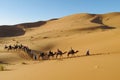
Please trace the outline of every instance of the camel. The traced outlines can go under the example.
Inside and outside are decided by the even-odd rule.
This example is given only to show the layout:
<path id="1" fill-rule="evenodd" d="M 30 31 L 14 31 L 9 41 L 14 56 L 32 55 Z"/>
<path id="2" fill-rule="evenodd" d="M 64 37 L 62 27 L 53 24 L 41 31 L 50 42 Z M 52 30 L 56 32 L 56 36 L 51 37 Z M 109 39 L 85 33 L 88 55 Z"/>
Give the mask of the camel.
<path id="1" fill-rule="evenodd" d="M 5 45 L 4 49 L 11 50 L 13 48 L 10 44 L 9 46 Z"/>
<path id="2" fill-rule="evenodd" d="M 78 52 L 80 51 L 76 50 L 78 51 L 74 51 L 71 47 L 71 49 L 68 53 L 67 56 L 69 57 L 70 54 L 73 55 L 77 53 Z"/>
<path id="3" fill-rule="evenodd" d="M 34 51 L 30 49 L 27 49 L 26 53 L 27 53 L 32 59 L 34 55 Z"/>
<path id="4" fill-rule="evenodd" d="M 7 49 L 8 47 L 9 46 L 5 45 L 4 49 Z"/>
<path id="5" fill-rule="evenodd" d="M 17 44 L 13 46 L 13 49 L 16 50 L 19 48 L 19 44 L 18 46 Z"/>
<path id="6" fill-rule="evenodd" d="M 48 59 L 51 57 L 55 57 L 53 56 L 57 53 L 54 53 L 50 50 L 48 54 Z"/>
<path id="7" fill-rule="evenodd" d="M 8 47 L 8 50 L 12 50 L 13 48 L 10 44 Z"/>
<path id="8" fill-rule="evenodd" d="M 13 46 L 11 45 L 7 46 L 6 44 L 4 48 L 5 49 L 12 50 L 16 50 L 22 48 L 22 46 L 20 45 L 16 45 L 18 44 L 14 45 Z"/>
<path id="9" fill-rule="evenodd" d="M 24 47 L 21 43 L 18 47 L 20 49 L 22 49 Z"/>
<path id="10" fill-rule="evenodd" d="M 67 51 L 63 52 L 60 50 L 58 48 L 56 53 L 55 51 L 56 57 L 57 59 L 58 55 L 59 55 L 61 58 L 63 54 L 67 53 Z"/>
<path id="11" fill-rule="evenodd" d="M 41 50 L 39 53 L 39 59 L 41 56 L 42 60 L 46 59 L 46 55 L 48 55 L 43 52 Z"/>

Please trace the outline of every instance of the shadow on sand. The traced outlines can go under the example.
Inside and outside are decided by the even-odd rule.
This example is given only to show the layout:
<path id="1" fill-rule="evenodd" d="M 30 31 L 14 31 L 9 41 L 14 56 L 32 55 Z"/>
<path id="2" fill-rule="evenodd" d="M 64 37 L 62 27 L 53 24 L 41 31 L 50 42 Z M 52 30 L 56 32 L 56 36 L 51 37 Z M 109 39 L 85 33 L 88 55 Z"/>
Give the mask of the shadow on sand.
<path id="1" fill-rule="evenodd" d="M 95 54 L 91 54 L 87 56 L 88 55 L 80 55 L 68 57 L 64 57 L 56 59 L 52 59 L 54 60 L 58 60 L 63 61 L 65 59 L 77 58 L 84 57 L 89 57 L 94 56 L 105 55 L 109 55 L 111 53 L 99 53 Z"/>

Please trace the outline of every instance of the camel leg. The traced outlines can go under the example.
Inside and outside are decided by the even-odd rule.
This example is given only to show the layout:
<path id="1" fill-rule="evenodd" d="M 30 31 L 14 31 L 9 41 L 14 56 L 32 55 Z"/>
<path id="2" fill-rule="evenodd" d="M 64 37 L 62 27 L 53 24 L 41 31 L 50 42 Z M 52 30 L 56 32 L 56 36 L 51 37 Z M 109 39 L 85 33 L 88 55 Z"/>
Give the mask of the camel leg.
<path id="1" fill-rule="evenodd" d="M 59 55 L 56 55 L 56 60 L 58 56 Z"/>
<path id="2" fill-rule="evenodd" d="M 64 56 L 60 55 L 60 59 Z"/>
<path id="3" fill-rule="evenodd" d="M 38 56 L 38 60 L 40 61 L 40 56 Z"/>
<path id="4" fill-rule="evenodd" d="M 75 54 L 72 54 L 73 57 L 75 57 Z"/>
<path id="5" fill-rule="evenodd" d="M 69 57 L 69 54 L 67 54 L 67 57 Z"/>
<path id="6" fill-rule="evenodd" d="M 51 56 L 48 56 L 48 60 L 52 59 L 51 58 Z"/>
<path id="7" fill-rule="evenodd" d="M 54 59 L 54 56 L 52 56 L 52 59 Z"/>

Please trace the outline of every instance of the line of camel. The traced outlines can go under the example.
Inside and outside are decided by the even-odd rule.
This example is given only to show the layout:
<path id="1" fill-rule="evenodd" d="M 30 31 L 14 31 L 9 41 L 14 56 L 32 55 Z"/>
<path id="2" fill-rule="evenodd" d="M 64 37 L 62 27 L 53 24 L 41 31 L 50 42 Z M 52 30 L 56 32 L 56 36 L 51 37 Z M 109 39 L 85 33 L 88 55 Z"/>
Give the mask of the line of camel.
<path id="1" fill-rule="evenodd" d="M 20 45 L 16 44 L 14 45 L 7 45 L 9 46 L 5 45 L 4 49 L 9 50 L 7 51 L 14 50 L 21 50 L 28 54 L 32 59 L 37 60 L 41 59 L 44 60 L 52 58 L 50 57 L 54 58 L 54 55 L 57 59 L 59 55 L 61 59 L 62 55 L 63 57 L 63 54 L 67 54 L 67 56 L 68 58 L 71 54 L 73 56 L 80 51 L 76 50 L 73 50 L 72 48 L 67 52 L 68 51 L 63 52 L 59 49 L 58 48 L 56 52 L 52 52 L 50 49 L 48 53 L 41 51 L 36 52 L 36 51 L 31 49 L 28 47 L 21 44 Z M 86 56 L 90 55 L 89 49 L 86 53 Z"/>

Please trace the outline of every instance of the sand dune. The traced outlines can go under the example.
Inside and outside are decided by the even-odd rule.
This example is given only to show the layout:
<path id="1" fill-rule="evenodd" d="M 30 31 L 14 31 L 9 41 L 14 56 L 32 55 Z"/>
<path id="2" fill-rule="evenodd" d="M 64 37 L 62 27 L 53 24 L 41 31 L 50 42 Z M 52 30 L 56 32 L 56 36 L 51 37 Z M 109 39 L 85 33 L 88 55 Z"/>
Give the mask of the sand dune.
<path id="1" fill-rule="evenodd" d="M 8 26 L 0 26 L 0 37 L 10 37 L 24 35 L 25 33 L 26 32 L 22 29 L 17 27 L 13 27 L 12 25 L 12 27 Z"/>
<path id="2" fill-rule="evenodd" d="M 18 31 L 15 32 L 11 29 L 7 28 L 5 29 L 1 28 L 0 35 L 1 35 L 0 40 L 1 45 L 0 46 L 0 59 L 1 63 L 10 63 L 15 65 L 7 65 L 3 64 L 11 71 L 4 71 L 0 72 L 0 79 L 5 80 L 41 80 L 39 79 L 48 80 L 81 80 L 79 79 L 86 80 L 114 80 L 112 79 L 119 80 L 120 78 L 119 74 L 120 72 L 120 51 L 119 47 L 120 43 L 120 27 L 119 21 L 120 13 L 118 12 L 113 12 L 115 13 L 99 14 L 86 14 L 88 13 L 76 14 L 72 15 L 63 17 L 58 19 L 53 19 L 43 22 L 34 23 L 30 23 L 20 24 L 13 27 L 12 26 L 10 26 L 16 30 L 17 27 Z M 69 51 L 71 47 L 76 50 L 80 50 L 79 51 L 75 56 L 76 57 L 69 58 L 68 59 L 67 54 L 64 54 L 62 59 L 46 60 L 42 61 L 32 61 L 28 59 L 25 59 L 28 55 L 25 55 L 26 57 L 20 56 L 21 52 L 17 51 L 18 52 L 9 51 L 9 52 L 3 49 L 5 44 L 15 44 L 16 42 L 20 44 L 22 43 L 23 44 L 34 50 L 39 50 L 47 52 L 51 50 L 55 52 L 58 48 L 62 50 L 63 51 Z M 89 48 L 91 56 L 85 56 L 86 52 Z M 3 33 L 4 30 L 10 31 L 14 32 L 9 35 L 7 33 Z M 24 34 L 14 35 L 20 33 L 24 30 Z M 24 62 L 28 63 L 28 65 L 25 65 L 21 63 Z"/>
<path id="3" fill-rule="evenodd" d="M 31 28 L 40 27 L 40 26 L 45 24 L 47 22 L 45 21 L 38 21 L 40 22 L 28 23 L 23 23 L 15 25 L 6 25 L 0 26 L 0 37 L 14 37 L 24 35 L 26 31 L 26 29 Z"/>
<path id="4" fill-rule="evenodd" d="M 113 12 L 115 13 L 111 13 L 103 15 L 102 14 L 103 19 L 103 23 L 109 26 L 111 26 L 119 28 L 120 26 L 119 21 L 120 17 L 119 13 L 120 15 L 120 12 L 115 12 L 117 13 Z"/>
<path id="5" fill-rule="evenodd" d="M 25 32 L 31 32 L 31 30 L 34 30 L 39 31 L 40 34 L 42 32 L 33 28 L 39 27 L 36 29 L 39 29 L 40 25 L 41 27 L 45 26 L 43 27 L 48 27 L 52 28 L 48 30 L 50 30 L 53 29 L 51 30 L 56 29 L 66 29 L 66 28 L 68 29 L 67 27 L 71 27 L 69 29 L 76 28 L 76 27 L 78 28 L 93 27 L 100 26 L 104 27 L 102 26 L 109 27 L 118 27 L 120 26 L 119 23 L 119 19 L 120 13 L 118 12 L 113 12 L 115 13 L 99 14 L 86 14 L 88 13 L 76 14 L 72 15 L 63 17 L 63 18 L 56 19 L 52 19 L 47 21 L 42 21 L 31 23 L 24 23 L 15 25 L 7 26 L 1 26 L 0 37 L 9 37 L 20 36 L 25 34 Z M 40 28 L 42 31 L 45 29 Z M 8 33 L 10 32 L 15 32 L 13 33 Z M 4 34 L 2 33 L 5 32 Z M 45 30 L 47 30 L 46 28 Z"/>

